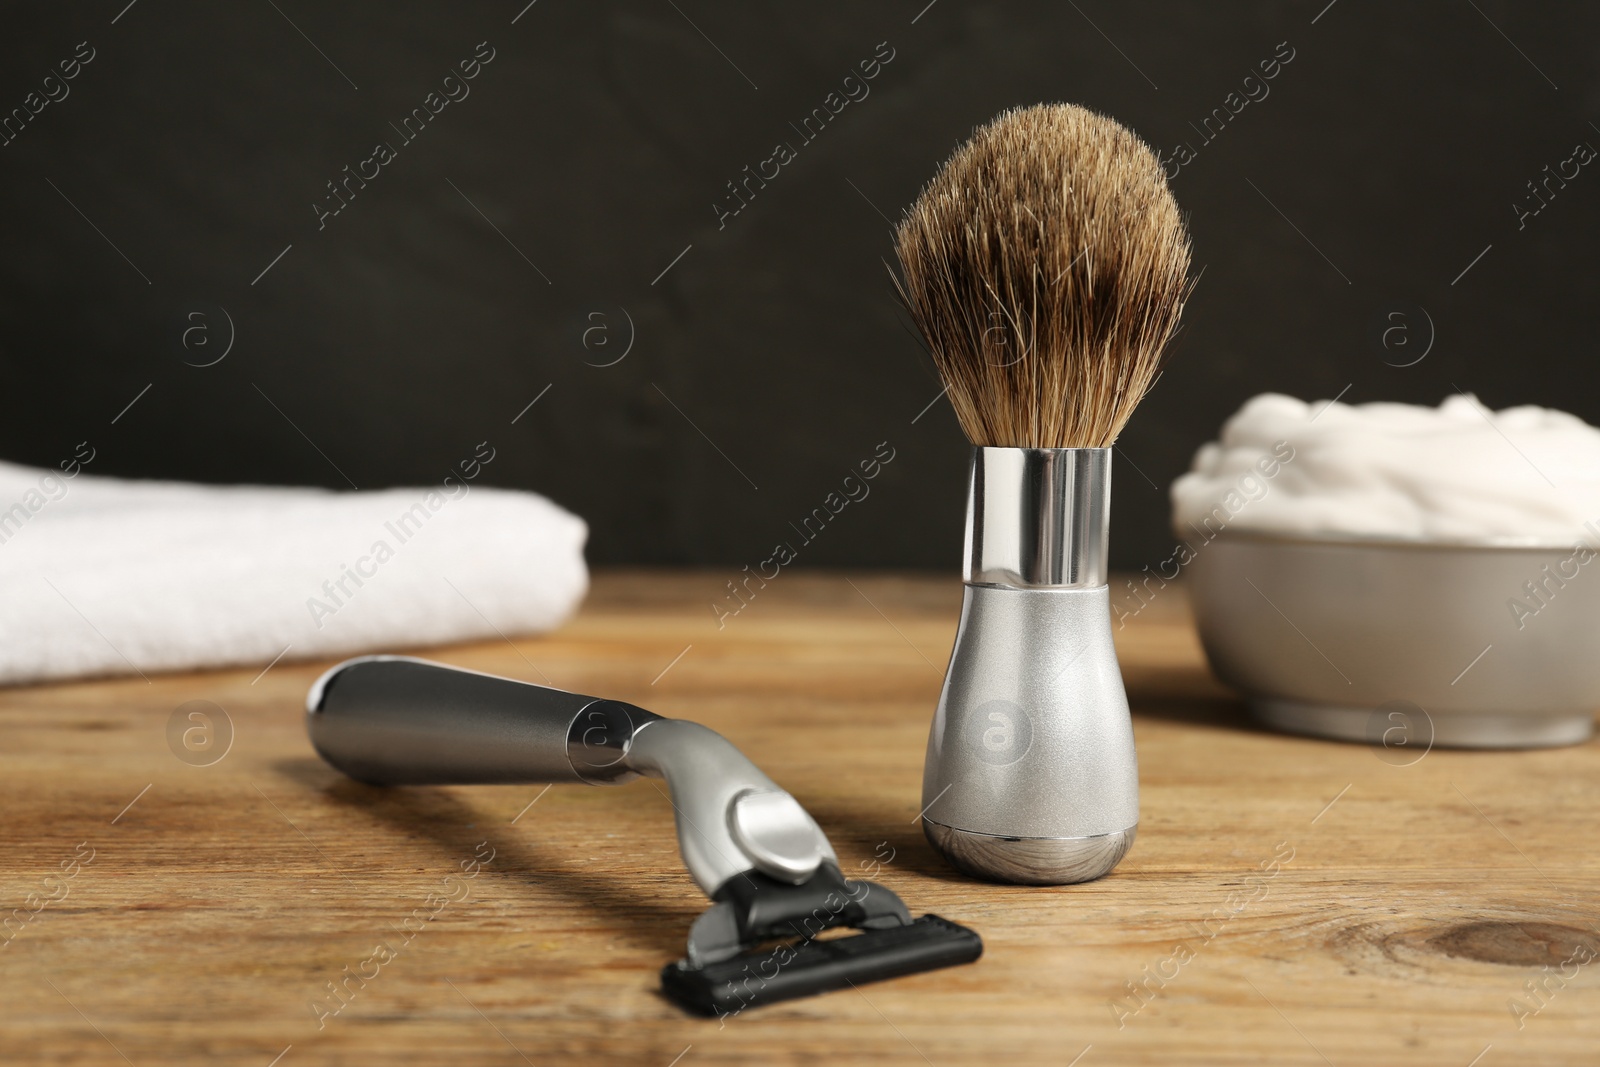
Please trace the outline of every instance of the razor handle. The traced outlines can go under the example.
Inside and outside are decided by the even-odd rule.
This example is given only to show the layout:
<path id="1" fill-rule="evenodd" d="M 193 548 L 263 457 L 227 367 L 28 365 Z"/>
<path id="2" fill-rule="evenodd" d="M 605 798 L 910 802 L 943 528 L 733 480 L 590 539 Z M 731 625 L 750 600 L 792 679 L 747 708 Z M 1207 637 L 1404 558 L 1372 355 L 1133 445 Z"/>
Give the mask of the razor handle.
<path id="1" fill-rule="evenodd" d="M 625 761 L 637 732 L 661 717 L 635 706 L 404 657 L 374 656 L 345 661 L 323 676 L 307 695 L 308 733 L 321 758 L 354 779 L 377 785 L 620 782 L 639 776 Z"/>
<path id="2" fill-rule="evenodd" d="M 789 886 L 807 882 L 825 862 L 837 866 L 834 850 L 810 815 L 724 737 L 696 723 L 662 717 L 632 705 L 399 656 L 368 656 L 340 663 L 314 683 L 307 697 L 307 729 L 314 747 L 326 762 L 353 778 L 374 785 L 554 783 L 618 784 L 642 775 L 666 780 L 672 796 L 681 853 L 692 878 L 711 897 L 733 878 L 756 871 Z"/>

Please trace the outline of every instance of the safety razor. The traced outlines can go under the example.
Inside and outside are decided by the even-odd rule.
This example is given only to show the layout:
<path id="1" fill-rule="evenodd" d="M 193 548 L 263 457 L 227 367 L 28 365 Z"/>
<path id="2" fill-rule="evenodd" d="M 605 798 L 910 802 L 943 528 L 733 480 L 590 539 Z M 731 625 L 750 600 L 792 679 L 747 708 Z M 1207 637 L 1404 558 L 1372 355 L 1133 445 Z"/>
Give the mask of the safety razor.
<path id="1" fill-rule="evenodd" d="M 691 877 L 714 904 L 691 925 L 685 957 L 661 971 L 662 990 L 681 1005 L 700 1014 L 725 1016 L 756 1005 L 976 960 L 983 950 L 977 933 L 931 914 L 914 919 L 898 896 L 878 883 L 845 879 L 828 838 L 804 808 L 721 735 L 699 724 L 659 716 L 633 705 L 398 656 L 370 656 L 344 662 L 323 675 L 307 694 L 308 732 L 319 755 L 352 778 L 376 785 L 542 783 L 621 784 L 643 775 L 665 779 L 671 794 L 681 855 Z M 860 930 L 854 936 L 818 938 L 823 931 L 844 927 Z"/>

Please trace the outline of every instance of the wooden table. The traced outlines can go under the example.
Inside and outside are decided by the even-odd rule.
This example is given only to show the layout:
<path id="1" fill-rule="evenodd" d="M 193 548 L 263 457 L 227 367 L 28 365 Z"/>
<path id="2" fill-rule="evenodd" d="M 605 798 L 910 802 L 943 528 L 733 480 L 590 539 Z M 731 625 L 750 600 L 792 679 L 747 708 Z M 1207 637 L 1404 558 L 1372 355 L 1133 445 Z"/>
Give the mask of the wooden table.
<path id="1" fill-rule="evenodd" d="M 1519 754 L 1434 751 L 1403 767 L 1364 747 L 1262 733 L 1208 673 L 1179 592 L 1168 591 L 1117 636 L 1134 711 L 1144 787 L 1138 844 L 1111 878 L 1055 890 L 979 885 L 946 869 L 916 827 L 923 745 L 954 628 L 960 589 L 951 578 L 785 573 L 719 631 L 709 606 L 728 576 L 714 573 L 602 573 L 580 617 L 550 637 L 429 651 L 444 661 L 631 701 L 720 730 L 804 803 L 829 834 L 846 868 L 889 857 L 878 877 L 910 903 L 979 929 L 987 952 L 977 964 L 748 1012 L 723 1024 L 687 1017 L 656 993 L 658 967 L 682 954 L 687 928 L 706 903 L 680 867 L 668 799 L 648 780 L 615 789 L 514 787 L 374 789 L 348 781 L 316 759 L 303 733 L 303 695 L 324 664 L 17 689 L 0 693 L 0 905 L 13 910 L 0 960 L 0 1059 L 7 1063 L 268 1064 L 956 1064 L 1543 1064 L 1600 1062 L 1600 962 L 1567 963 L 1600 952 L 1600 745 Z M 181 762 L 167 740 L 173 710 L 193 699 L 220 705 L 232 725 L 231 748 L 208 767 Z M 447 904 L 407 943 L 396 926 L 472 860 L 489 854 L 464 899 Z M 374 968 L 338 1002 L 327 983 Z M 398 947 L 381 965 L 370 963 L 380 941 Z"/>

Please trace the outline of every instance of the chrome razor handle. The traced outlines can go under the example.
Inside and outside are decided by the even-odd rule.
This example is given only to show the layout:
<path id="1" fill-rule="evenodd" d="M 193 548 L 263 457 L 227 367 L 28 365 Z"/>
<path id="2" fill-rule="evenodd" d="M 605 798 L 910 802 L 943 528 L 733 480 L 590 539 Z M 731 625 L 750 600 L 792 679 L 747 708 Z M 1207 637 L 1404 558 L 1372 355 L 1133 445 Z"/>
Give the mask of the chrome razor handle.
<path id="1" fill-rule="evenodd" d="M 958 633 L 930 735 L 925 766 L 922 823 L 929 841 L 957 867 L 985 878 L 1024 884 L 1061 884 L 1093 880 L 1111 871 L 1131 847 L 1138 821 L 1137 765 L 1129 710 L 1112 639 L 1105 561 L 1111 449 L 976 448 L 970 476 L 964 602 Z"/>
<path id="2" fill-rule="evenodd" d="M 307 696 L 308 733 L 321 758 L 353 778 L 376 785 L 526 783 L 616 784 L 644 775 L 665 779 L 671 791 L 682 857 L 694 881 L 711 897 L 730 879 L 754 870 L 789 884 L 804 883 L 824 861 L 838 865 L 830 843 L 806 811 L 722 736 L 696 723 L 662 717 L 631 705 L 399 656 L 374 656 L 345 661 L 321 676 Z"/>
<path id="3" fill-rule="evenodd" d="M 622 781 L 638 776 L 624 762 L 636 733 L 659 717 L 638 707 L 398 656 L 373 656 L 344 661 L 315 682 L 307 697 L 308 733 L 321 758 L 354 779 L 377 785 L 589 782 L 595 784 Z"/>

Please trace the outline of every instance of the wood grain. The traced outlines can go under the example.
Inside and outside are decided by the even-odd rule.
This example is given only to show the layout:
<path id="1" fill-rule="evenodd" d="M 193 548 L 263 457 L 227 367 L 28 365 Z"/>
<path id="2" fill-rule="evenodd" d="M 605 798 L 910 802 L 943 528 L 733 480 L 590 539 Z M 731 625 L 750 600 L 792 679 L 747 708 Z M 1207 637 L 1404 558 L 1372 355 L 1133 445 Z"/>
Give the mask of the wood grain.
<path id="1" fill-rule="evenodd" d="M 1600 1059 L 1600 963 L 1566 964 L 1600 950 L 1600 745 L 1521 754 L 1432 751 L 1412 766 L 1390 765 L 1365 747 L 1262 733 L 1209 674 L 1176 587 L 1117 634 L 1135 713 L 1143 783 L 1142 822 L 1135 850 L 1109 879 L 1083 886 L 1036 890 L 977 884 L 945 868 L 916 828 L 922 749 L 954 629 L 960 589 L 950 578 L 787 573 L 719 631 L 708 605 L 727 576 L 703 573 L 602 573 L 581 616 L 545 638 L 428 651 L 439 660 L 631 701 L 721 730 L 811 809 L 850 868 L 892 854 L 878 876 L 913 906 L 974 926 L 988 945 L 978 964 L 749 1012 L 722 1024 L 686 1017 L 656 993 L 658 967 L 681 955 L 688 925 L 706 905 L 678 862 L 668 799 L 648 780 L 615 789 L 515 787 L 372 789 L 346 780 L 314 758 L 302 728 L 302 695 L 325 663 L 0 691 L 0 917 L 12 916 L 0 954 L 0 1060 L 19 1063 L 300 1064 L 991 1064 L 1443 1064 L 1592 1064 Z M 168 748 L 168 718 L 189 700 L 213 701 L 233 723 L 231 749 L 211 766 L 187 766 Z M 479 849 L 494 857 L 407 942 L 399 926 Z M 394 951 L 323 1025 L 311 1004 L 383 943 Z"/>

